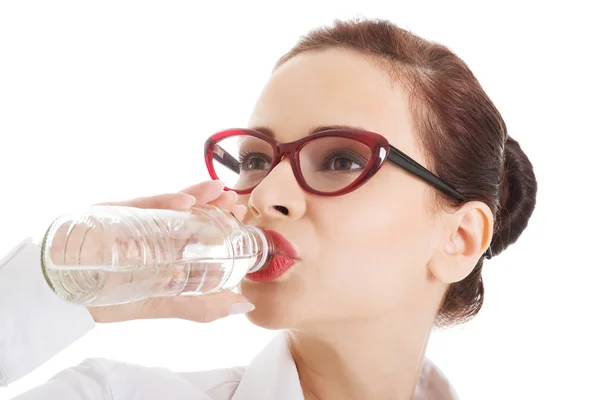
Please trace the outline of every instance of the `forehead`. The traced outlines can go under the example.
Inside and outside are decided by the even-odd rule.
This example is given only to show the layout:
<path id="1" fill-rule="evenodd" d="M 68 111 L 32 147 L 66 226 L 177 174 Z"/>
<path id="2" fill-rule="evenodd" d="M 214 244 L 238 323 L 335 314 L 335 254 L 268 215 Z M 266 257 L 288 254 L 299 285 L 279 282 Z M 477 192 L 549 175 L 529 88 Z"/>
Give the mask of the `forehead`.
<path id="1" fill-rule="evenodd" d="M 276 139 L 286 142 L 296 140 L 307 135 L 316 126 L 345 125 L 358 127 L 382 134 L 393 144 L 409 151 L 415 146 L 408 94 L 401 84 L 393 83 L 389 76 L 371 60 L 360 54 L 346 50 L 331 49 L 323 51 L 303 53 L 293 58 L 275 70 L 265 86 L 257 101 L 249 122 L 250 127 L 267 127 L 275 133 Z"/>

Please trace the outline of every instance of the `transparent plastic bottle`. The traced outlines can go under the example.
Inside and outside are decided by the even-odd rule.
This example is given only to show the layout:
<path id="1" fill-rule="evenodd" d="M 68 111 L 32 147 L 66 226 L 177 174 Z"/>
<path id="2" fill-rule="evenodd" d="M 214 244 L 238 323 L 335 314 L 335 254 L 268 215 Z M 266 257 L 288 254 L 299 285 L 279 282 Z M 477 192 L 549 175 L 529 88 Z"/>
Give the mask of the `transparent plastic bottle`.
<path id="1" fill-rule="evenodd" d="M 151 297 L 186 295 L 199 295 L 235 288 L 247 273 L 254 272 L 270 262 L 273 255 L 273 244 L 269 236 L 259 228 L 244 225 L 231 214 L 223 211 L 216 207 L 207 205 L 193 208 L 190 212 L 154 209 L 144 209 L 121 206 L 93 206 L 81 211 L 61 216 L 54 221 L 47 231 L 42 242 L 41 264 L 44 276 L 51 289 L 60 297 L 71 302 L 88 306 L 112 305 L 132 302 Z"/>

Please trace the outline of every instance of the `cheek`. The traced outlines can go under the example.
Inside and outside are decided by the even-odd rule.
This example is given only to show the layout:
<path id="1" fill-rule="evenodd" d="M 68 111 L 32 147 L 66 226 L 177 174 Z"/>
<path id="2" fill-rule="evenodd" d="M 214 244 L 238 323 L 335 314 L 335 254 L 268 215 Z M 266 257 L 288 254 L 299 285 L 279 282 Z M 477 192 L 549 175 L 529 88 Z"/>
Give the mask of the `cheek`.
<path id="1" fill-rule="evenodd" d="M 426 282 L 428 251 L 430 247 L 431 221 L 423 202 L 416 197 L 402 200 L 390 198 L 375 202 L 353 202 L 350 208 L 362 212 L 354 212 L 340 206 L 331 209 L 328 218 L 337 222 L 331 225 L 323 225 L 319 235 L 319 245 L 318 266 L 315 270 L 314 280 L 320 283 L 320 291 L 327 293 L 329 300 L 342 299 L 356 310 L 383 309 L 387 306 L 394 307 L 416 298 Z M 341 209 L 346 209 L 346 213 L 341 213 Z"/>

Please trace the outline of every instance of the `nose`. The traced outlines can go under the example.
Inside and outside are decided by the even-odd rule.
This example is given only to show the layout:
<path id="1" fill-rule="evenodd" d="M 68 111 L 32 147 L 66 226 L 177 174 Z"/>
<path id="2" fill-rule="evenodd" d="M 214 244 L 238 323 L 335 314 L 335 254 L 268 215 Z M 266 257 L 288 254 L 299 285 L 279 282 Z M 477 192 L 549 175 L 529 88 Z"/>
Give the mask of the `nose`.
<path id="1" fill-rule="evenodd" d="M 306 195 L 303 189 L 299 185 L 293 173 L 292 167 L 288 159 L 284 159 L 253 189 L 248 202 L 248 206 L 249 210 L 255 217 L 267 219 L 287 219 L 296 220 L 301 218 L 306 213 Z"/>

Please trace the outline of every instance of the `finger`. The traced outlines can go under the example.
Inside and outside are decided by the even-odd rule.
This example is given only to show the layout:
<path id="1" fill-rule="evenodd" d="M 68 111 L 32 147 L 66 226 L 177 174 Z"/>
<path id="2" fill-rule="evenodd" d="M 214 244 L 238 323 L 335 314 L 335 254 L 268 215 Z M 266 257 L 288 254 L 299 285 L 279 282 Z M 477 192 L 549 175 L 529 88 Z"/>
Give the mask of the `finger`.
<path id="1" fill-rule="evenodd" d="M 248 210 L 248 209 L 245 205 L 239 204 L 234 206 L 231 210 L 231 211 L 239 221 L 243 221 L 244 218 Z"/>
<path id="2" fill-rule="evenodd" d="M 151 318 L 179 318 L 203 323 L 212 321 L 229 316 L 234 311 L 238 311 L 244 308 L 240 304 L 249 304 L 247 300 L 240 294 L 228 291 L 225 291 L 214 294 L 197 296 L 179 296 L 164 298 L 158 298 L 155 300 L 161 300 L 151 310 L 152 315 Z M 253 306 L 247 305 L 248 311 Z"/>
<path id="3" fill-rule="evenodd" d="M 133 207 L 149 209 L 162 209 L 185 210 L 189 209 L 196 201 L 195 197 L 186 193 L 168 193 L 159 195 L 147 197 L 142 197 L 125 201 L 100 203 L 99 205 L 129 206 Z"/>
<path id="4" fill-rule="evenodd" d="M 222 192 L 220 196 L 216 199 L 210 202 L 209 204 L 216 206 L 216 207 L 226 211 L 230 211 L 237 203 L 238 197 L 237 193 L 230 191 L 225 191 L 227 192 Z"/>
<path id="5" fill-rule="evenodd" d="M 242 295 L 228 291 L 224 291 L 213 294 L 197 296 L 156 297 L 131 303 L 112 306 L 89 307 L 88 310 L 92 315 L 95 321 L 104 323 L 119 322 L 140 319 L 152 319 L 175 318 L 184 319 L 199 322 L 210 322 L 232 314 L 232 310 L 239 314 L 240 305 L 253 308 Z"/>
<path id="6" fill-rule="evenodd" d="M 224 187 L 223 183 L 219 181 L 206 181 L 182 190 L 181 192 L 194 196 L 196 200 L 196 204 L 205 204 L 215 200 L 221 195 Z"/>

